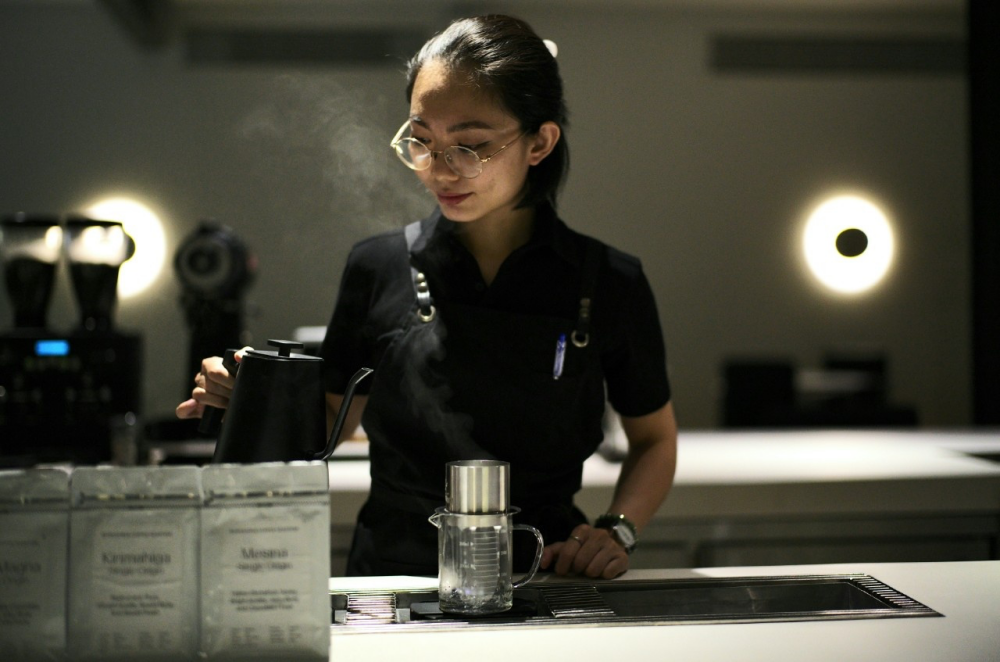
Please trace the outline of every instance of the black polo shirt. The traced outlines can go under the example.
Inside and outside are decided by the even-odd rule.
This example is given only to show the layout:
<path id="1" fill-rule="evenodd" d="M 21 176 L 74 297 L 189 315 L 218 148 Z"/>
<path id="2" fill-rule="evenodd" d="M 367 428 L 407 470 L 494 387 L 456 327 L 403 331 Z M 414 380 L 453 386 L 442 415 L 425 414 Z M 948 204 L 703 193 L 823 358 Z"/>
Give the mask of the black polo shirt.
<path id="1" fill-rule="evenodd" d="M 426 275 L 434 301 L 446 301 L 520 314 L 534 314 L 576 320 L 580 309 L 581 273 L 587 238 L 569 229 L 548 205 L 539 206 L 530 242 L 514 251 L 502 265 L 493 282 L 487 287 L 474 258 L 455 236 L 456 223 L 444 218 L 438 210 L 421 222 L 421 234 L 413 246 L 414 264 Z M 665 349 L 654 297 L 638 259 L 606 245 L 602 255 L 592 307 L 591 337 L 598 344 L 608 400 L 619 414 L 632 417 L 652 413 L 670 401 L 671 393 L 666 370 Z M 415 307 L 415 294 L 403 229 L 364 239 L 351 250 L 342 278 L 337 303 L 320 353 L 323 358 L 328 392 L 343 394 L 350 376 L 363 365 L 378 370 L 379 361 L 388 344 L 398 335 Z M 357 393 L 367 394 L 371 379 L 360 382 Z"/>

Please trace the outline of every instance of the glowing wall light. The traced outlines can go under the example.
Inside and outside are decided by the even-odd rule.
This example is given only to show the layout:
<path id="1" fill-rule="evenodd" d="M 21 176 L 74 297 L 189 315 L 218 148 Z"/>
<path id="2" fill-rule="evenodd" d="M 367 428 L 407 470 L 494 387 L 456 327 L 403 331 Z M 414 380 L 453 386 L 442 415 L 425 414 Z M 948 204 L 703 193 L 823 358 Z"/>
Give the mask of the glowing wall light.
<path id="1" fill-rule="evenodd" d="M 891 265 L 894 253 L 894 239 L 892 229 L 885 215 L 879 207 L 867 199 L 852 195 L 842 195 L 824 201 L 811 214 L 806 223 L 802 244 L 806 261 L 814 276 L 825 286 L 840 293 L 854 294 L 868 290 L 880 282 Z"/>
<path id="2" fill-rule="evenodd" d="M 156 214 L 143 204 L 127 198 L 113 198 L 100 201 L 86 208 L 85 215 L 98 220 L 109 220 L 122 222 L 125 231 L 133 238 L 135 245 L 135 254 L 122 265 L 119 273 L 118 292 L 120 297 L 127 298 L 142 292 L 157 278 L 164 264 L 166 251 L 164 234 L 161 221 Z"/>

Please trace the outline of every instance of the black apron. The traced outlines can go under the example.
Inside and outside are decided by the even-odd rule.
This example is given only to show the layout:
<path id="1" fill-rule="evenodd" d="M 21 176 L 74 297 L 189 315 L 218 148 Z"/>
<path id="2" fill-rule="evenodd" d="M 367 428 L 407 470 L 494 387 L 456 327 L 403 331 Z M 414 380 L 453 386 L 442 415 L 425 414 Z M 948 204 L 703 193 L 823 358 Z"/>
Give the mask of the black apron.
<path id="1" fill-rule="evenodd" d="M 601 443 L 605 396 L 598 341 L 590 331 L 590 307 L 603 247 L 589 238 L 582 271 L 579 319 L 522 315 L 447 302 L 434 303 L 423 275 L 412 266 L 416 302 L 392 338 L 374 374 L 362 424 L 370 440 L 371 493 L 358 518 L 347 569 L 347 575 L 437 575 L 437 529 L 427 520 L 436 507 L 444 505 L 445 463 L 465 459 L 496 459 L 510 462 L 511 504 L 522 509 L 513 522 L 533 525 L 541 531 L 547 543 L 565 540 L 586 517 L 573 504 L 573 496 L 580 488 L 583 463 Z M 514 535 L 514 571 L 525 571 L 532 560 L 536 543 L 528 533 Z M 565 339 L 565 355 L 558 380 L 553 375 L 559 337 Z M 408 250 L 412 248 L 420 230 L 418 222 L 406 228 Z"/>

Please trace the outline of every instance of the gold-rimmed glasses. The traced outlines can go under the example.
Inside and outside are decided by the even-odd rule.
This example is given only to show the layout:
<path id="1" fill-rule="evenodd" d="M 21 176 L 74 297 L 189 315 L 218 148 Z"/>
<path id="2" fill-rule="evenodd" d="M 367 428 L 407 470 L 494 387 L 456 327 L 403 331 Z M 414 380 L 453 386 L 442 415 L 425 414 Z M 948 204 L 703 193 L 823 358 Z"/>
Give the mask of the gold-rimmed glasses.
<path id="1" fill-rule="evenodd" d="M 446 163 L 453 172 L 461 177 L 471 179 L 479 176 L 483 169 L 483 165 L 526 134 L 522 132 L 512 140 L 484 158 L 480 157 L 473 149 L 459 145 L 453 145 L 441 151 L 435 151 L 428 148 L 426 144 L 413 137 L 401 137 L 411 123 L 408 119 L 403 124 L 391 142 L 391 146 L 401 161 L 412 170 L 420 171 L 428 169 L 438 155 L 443 155 Z"/>

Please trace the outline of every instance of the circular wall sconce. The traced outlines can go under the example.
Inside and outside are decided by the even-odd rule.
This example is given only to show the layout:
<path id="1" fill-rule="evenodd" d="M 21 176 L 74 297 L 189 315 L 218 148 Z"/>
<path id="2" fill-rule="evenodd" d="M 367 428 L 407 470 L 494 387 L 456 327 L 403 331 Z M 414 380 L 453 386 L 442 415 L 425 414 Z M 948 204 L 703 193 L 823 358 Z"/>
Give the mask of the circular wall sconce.
<path id="1" fill-rule="evenodd" d="M 829 199 L 818 205 L 808 218 L 803 235 L 802 244 L 806 262 L 813 275 L 826 287 L 839 293 L 856 294 L 869 290 L 880 282 L 889 270 L 894 256 L 894 239 L 892 229 L 884 212 L 870 200 L 856 195 L 841 195 Z"/>
<path id="2" fill-rule="evenodd" d="M 135 254 L 121 265 L 118 282 L 118 295 L 123 298 L 129 298 L 142 292 L 153 283 L 162 270 L 166 252 L 165 239 L 162 224 L 158 216 L 146 206 L 132 199 L 122 197 L 105 199 L 86 207 L 85 214 L 95 219 L 116 221 L 121 222 L 125 231 L 135 241 Z"/>

